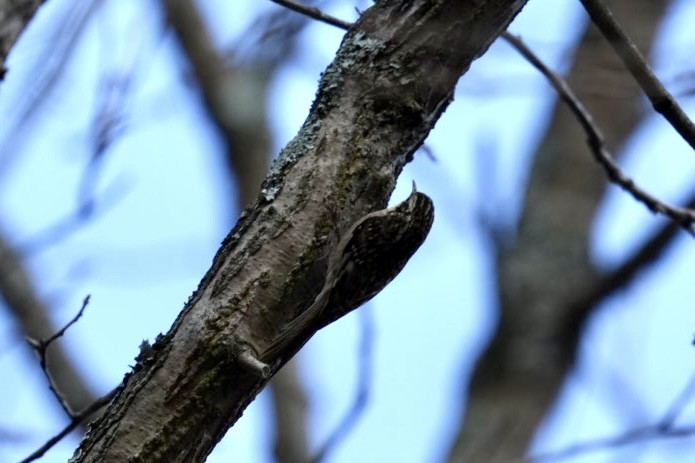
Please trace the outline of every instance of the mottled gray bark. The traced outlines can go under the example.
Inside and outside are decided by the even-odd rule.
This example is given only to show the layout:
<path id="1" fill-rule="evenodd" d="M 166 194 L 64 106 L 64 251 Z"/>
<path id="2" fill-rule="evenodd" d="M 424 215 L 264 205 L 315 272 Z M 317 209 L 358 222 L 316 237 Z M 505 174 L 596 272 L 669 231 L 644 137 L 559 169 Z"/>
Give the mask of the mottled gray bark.
<path id="1" fill-rule="evenodd" d="M 250 58 L 239 63 L 225 57 L 216 48 L 194 0 L 162 0 L 167 17 L 192 68 L 211 120 L 226 143 L 225 157 L 229 184 L 236 185 L 236 203 L 229 202 L 227 209 L 235 212 L 229 215 L 230 221 L 256 198 L 270 165 L 272 140 L 268 123 L 267 102 L 270 82 L 277 69 L 291 57 L 298 33 L 309 19 L 285 10 L 282 28 L 276 25 L 275 32 L 264 41 L 264 46 L 273 48 L 271 53 L 260 53 L 257 59 Z M 278 463 L 303 463 L 309 461 L 309 442 L 307 426 L 307 399 L 299 375 L 299 357 L 295 357 L 276 374 L 270 384 L 275 424 L 274 454 Z M 237 48 L 224 51 L 228 56 L 243 51 Z M 241 45 L 249 46 L 247 39 Z"/>
<path id="2" fill-rule="evenodd" d="M 135 370 L 125 378 L 123 387 L 103 417 L 94 423 L 75 455 L 75 462 L 152 461 L 202 461 L 268 380 L 246 367 L 243 360 L 264 351 L 282 333 L 285 324 L 311 303 L 322 283 L 327 252 L 352 223 L 370 211 L 384 207 L 399 174 L 449 102 L 457 79 L 505 28 L 524 5 L 525 0 L 382 1 L 365 12 L 344 39 L 337 56 L 322 77 L 316 101 L 298 135 L 288 144 L 265 182 L 260 197 L 229 234 L 210 269 L 168 333 L 141 354 Z M 274 373 L 294 352 L 294 348 L 269 361 Z"/>

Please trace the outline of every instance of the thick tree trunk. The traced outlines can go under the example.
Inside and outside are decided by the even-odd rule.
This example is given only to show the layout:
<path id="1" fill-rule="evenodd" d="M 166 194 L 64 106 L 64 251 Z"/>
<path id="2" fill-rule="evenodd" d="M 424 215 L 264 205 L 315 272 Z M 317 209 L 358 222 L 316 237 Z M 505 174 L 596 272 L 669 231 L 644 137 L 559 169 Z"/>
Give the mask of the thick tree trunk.
<path id="1" fill-rule="evenodd" d="M 245 366 L 243 360 L 263 352 L 280 335 L 286 323 L 311 304 L 322 283 L 326 252 L 360 216 L 384 206 L 399 174 L 449 102 L 459 76 L 482 54 L 525 4 L 525 0 L 381 1 L 365 12 L 345 38 L 337 56 L 322 77 L 316 101 L 298 135 L 286 147 L 265 182 L 258 202 L 250 208 L 225 240 L 210 269 L 168 333 L 150 349 L 143 349 L 133 372 L 126 376 L 123 386 L 103 417 L 94 423 L 76 453 L 75 462 L 165 461 L 186 462 L 203 460 L 268 380 Z M 270 362 L 272 374 L 293 352 L 289 350 Z"/>
<path id="2" fill-rule="evenodd" d="M 256 199 L 270 163 L 272 141 L 267 114 L 269 85 L 277 71 L 293 54 L 300 32 L 311 19 L 292 13 L 285 19 L 282 28 L 265 40 L 265 47 L 271 47 L 274 53 L 260 53 L 257 59 L 245 60 L 233 67 L 216 48 L 194 0 L 161 0 L 169 21 L 193 69 L 209 116 L 226 143 L 225 156 L 229 185 L 236 185 L 236 204 L 230 203 L 232 213 L 226 214 L 231 219 Z M 278 463 L 302 463 L 310 460 L 307 424 L 307 399 L 300 377 L 300 359 L 298 355 L 285 365 L 272 379 L 269 390 L 272 399 L 275 430 L 274 454 Z"/>

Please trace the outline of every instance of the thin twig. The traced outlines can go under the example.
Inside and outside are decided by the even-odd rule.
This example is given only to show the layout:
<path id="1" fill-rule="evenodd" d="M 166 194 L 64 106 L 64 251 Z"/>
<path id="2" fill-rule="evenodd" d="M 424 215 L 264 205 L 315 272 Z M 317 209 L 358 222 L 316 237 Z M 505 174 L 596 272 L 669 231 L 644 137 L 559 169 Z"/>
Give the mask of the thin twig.
<path id="1" fill-rule="evenodd" d="M 642 89 L 652 104 L 653 108 L 665 118 L 691 147 L 695 150 L 695 126 L 669 92 L 661 83 L 637 48 L 616 20 L 609 9 L 601 0 L 581 0 L 582 4 L 594 23 L 608 41 Z"/>
<path id="2" fill-rule="evenodd" d="M 80 412 L 74 415 L 70 423 L 62 430 L 50 439 L 35 451 L 27 457 L 18 463 L 28 463 L 40 458 L 51 448 L 76 428 L 77 428 L 84 419 L 90 416 L 98 410 L 109 403 L 115 395 L 119 388 L 117 388 L 100 398 Z"/>
<path id="3" fill-rule="evenodd" d="M 67 330 L 74 324 L 83 316 L 84 312 L 90 301 L 91 296 L 87 295 L 83 300 L 82 306 L 78 312 L 65 326 L 52 336 L 46 340 L 41 342 L 44 348 L 45 349 L 58 338 L 63 336 Z M 30 344 L 36 341 L 29 340 Z"/>
<path id="4" fill-rule="evenodd" d="M 665 215 L 677 223 L 695 237 L 695 228 L 693 224 L 695 220 L 695 211 L 667 204 L 658 199 L 639 187 L 633 180 L 622 171 L 613 157 L 606 147 L 601 131 L 595 124 L 592 117 L 564 79 L 547 67 L 523 42 L 520 38 L 505 32 L 501 37 L 511 45 L 526 59 L 544 75 L 579 121 L 587 136 L 587 143 L 590 148 L 595 159 L 603 168 L 609 180 L 618 185 L 653 212 Z"/>
<path id="5" fill-rule="evenodd" d="M 49 387 L 58 400 L 61 406 L 68 416 L 72 418 L 76 416 L 65 399 L 60 392 L 47 368 L 46 361 L 46 355 L 48 347 L 59 338 L 63 336 L 67 329 L 79 320 L 82 316 L 90 300 L 90 295 L 87 295 L 84 299 L 81 307 L 77 314 L 61 329 L 46 340 L 36 339 L 26 337 L 28 344 L 36 351 L 39 356 L 41 368 L 49 383 Z"/>
<path id="6" fill-rule="evenodd" d="M 271 1 L 288 9 L 307 16 L 327 24 L 346 30 L 352 26 L 352 23 L 337 18 L 324 13 L 318 8 L 306 6 L 291 0 L 271 0 Z"/>

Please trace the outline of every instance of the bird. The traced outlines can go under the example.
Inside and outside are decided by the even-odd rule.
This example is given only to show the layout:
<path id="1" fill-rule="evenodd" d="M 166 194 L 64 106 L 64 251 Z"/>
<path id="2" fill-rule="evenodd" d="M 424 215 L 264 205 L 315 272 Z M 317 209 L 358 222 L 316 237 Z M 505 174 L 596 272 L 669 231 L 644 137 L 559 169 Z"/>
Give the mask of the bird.
<path id="1" fill-rule="evenodd" d="M 434 206 L 432 201 L 425 193 L 418 192 L 414 183 L 410 196 L 395 206 L 371 212 L 358 219 L 343 235 L 329 256 L 326 276 L 323 287 L 310 306 L 287 324 L 277 337 L 261 354 L 260 359 L 265 362 L 275 359 L 293 344 L 296 348 L 287 355 L 293 355 L 317 331 L 353 310 L 372 298 L 397 276 L 424 241 L 430 230 L 434 219 Z"/>

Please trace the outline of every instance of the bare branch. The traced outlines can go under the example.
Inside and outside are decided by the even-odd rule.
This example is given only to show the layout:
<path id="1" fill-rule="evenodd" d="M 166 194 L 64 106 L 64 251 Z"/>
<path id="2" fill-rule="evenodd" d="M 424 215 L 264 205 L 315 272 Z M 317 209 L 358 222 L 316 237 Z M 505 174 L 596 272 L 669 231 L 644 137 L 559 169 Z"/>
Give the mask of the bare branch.
<path id="1" fill-rule="evenodd" d="M 637 47 L 628 36 L 614 17 L 609 9 L 602 0 L 580 0 L 594 24 L 599 28 L 603 35 L 614 49 L 647 96 L 655 110 L 663 116 L 693 149 L 695 149 L 695 126 L 672 96 L 655 75 Z"/>
<path id="2" fill-rule="evenodd" d="M 28 273 L 23 264 L 19 255 L 4 236 L 0 233 L 0 298 L 3 300 L 25 336 L 34 339 L 44 339 L 54 334 L 56 329 L 48 316 L 48 309 L 38 296 Z M 48 369 L 63 397 L 69 401 L 71 410 L 77 410 L 81 409 L 94 401 L 96 397 L 90 390 L 75 368 L 65 352 L 60 343 L 54 343 L 53 347 L 47 354 L 49 362 Z"/>
<path id="3" fill-rule="evenodd" d="M 273 2 L 286 8 L 330 25 L 332 25 L 345 30 L 349 29 L 352 25 L 352 23 L 337 18 L 329 15 L 321 11 L 320 9 L 300 4 L 291 0 L 270 0 Z"/>
<path id="4" fill-rule="evenodd" d="M 648 193 L 637 185 L 634 181 L 622 171 L 612 155 L 607 149 L 601 131 L 594 123 L 592 117 L 564 79 L 547 67 L 523 42 L 520 38 L 505 32 L 502 37 L 543 74 L 577 118 L 587 135 L 587 142 L 596 160 L 603 168 L 609 180 L 618 185 L 653 212 L 665 215 L 677 223 L 695 237 L 695 228 L 693 224 L 695 220 L 695 210 L 669 205 Z"/>
<path id="5" fill-rule="evenodd" d="M 87 295 L 83 300 L 82 306 L 76 315 L 61 329 L 51 337 L 44 341 L 37 341 L 27 337 L 28 342 L 36 349 L 40 352 L 43 361 L 45 361 L 45 351 L 55 340 L 64 335 L 67 330 L 81 318 L 90 300 L 91 296 Z"/>
<path id="6" fill-rule="evenodd" d="M 67 415 L 74 419 L 75 414 L 72 410 L 67 400 L 60 391 L 48 370 L 47 365 L 46 356 L 47 350 L 56 340 L 64 335 L 68 328 L 78 321 L 82 316 L 90 300 L 90 295 L 87 295 L 84 299 L 81 307 L 77 314 L 62 328 L 57 332 L 45 340 L 39 339 L 34 339 L 28 336 L 26 338 L 28 343 L 35 351 L 39 356 L 41 368 L 45 375 L 49 383 L 49 387 L 56 397 Z"/>

